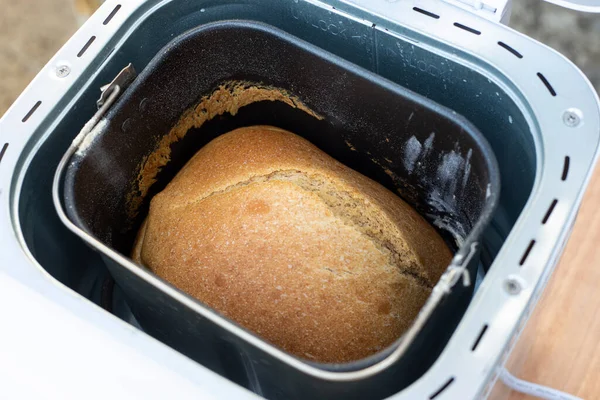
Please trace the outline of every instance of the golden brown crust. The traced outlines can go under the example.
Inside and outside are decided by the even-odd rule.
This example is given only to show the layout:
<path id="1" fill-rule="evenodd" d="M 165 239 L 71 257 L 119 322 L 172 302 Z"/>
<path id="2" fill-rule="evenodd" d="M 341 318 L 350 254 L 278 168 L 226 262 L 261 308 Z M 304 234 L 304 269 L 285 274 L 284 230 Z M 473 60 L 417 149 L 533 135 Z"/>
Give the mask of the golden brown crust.
<path id="1" fill-rule="evenodd" d="M 133 258 L 179 288 L 269 341 L 298 356 L 320 362 L 347 362 L 366 357 L 388 346 L 407 329 L 429 294 L 432 287 L 450 261 L 451 253 L 432 227 L 409 206 L 388 190 L 331 158 L 304 139 L 278 128 L 257 126 L 236 130 L 213 140 L 195 155 L 164 190 L 152 200 L 148 217 L 135 246 Z"/>

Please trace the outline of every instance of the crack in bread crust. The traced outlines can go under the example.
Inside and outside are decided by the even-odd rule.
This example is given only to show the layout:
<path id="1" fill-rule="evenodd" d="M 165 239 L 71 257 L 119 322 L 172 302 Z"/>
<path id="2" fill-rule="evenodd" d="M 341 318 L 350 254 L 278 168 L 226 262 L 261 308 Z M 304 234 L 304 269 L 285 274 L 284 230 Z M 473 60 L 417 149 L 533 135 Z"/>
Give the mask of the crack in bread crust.
<path id="1" fill-rule="evenodd" d="M 373 243 L 377 249 L 388 256 L 390 265 L 396 267 L 401 275 L 411 279 L 418 285 L 432 290 L 433 285 L 420 270 L 415 256 L 404 242 L 399 241 L 402 246 L 394 246 L 390 238 L 385 235 L 386 230 L 380 226 L 394 225 L 385 214 L 371 203 L 355 196 L 346 189 L 330 182 L 324 176 L 315 173 L 311 174 L 292 169 L 290 170 L 277 170 L 267 174 L 254 176 L 249 179 L 230 185 L 199 198 L 186 202 L 172 205 L 173 209 L 195 205 L 213 196 L 227 193 L 250 185 L 275 181 L 289 182 L 302 189 L 316 195 L 332 212 L 336 217 L 346 225 L 351 227 Z M 379 228 L 373 230 L 373 225 Z"/>

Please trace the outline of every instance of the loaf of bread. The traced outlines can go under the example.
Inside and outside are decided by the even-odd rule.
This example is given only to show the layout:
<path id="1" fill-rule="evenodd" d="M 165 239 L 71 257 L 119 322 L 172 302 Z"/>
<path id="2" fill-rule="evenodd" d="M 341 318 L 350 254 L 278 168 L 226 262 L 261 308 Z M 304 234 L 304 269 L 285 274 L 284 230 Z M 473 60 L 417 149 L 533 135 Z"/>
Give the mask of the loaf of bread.
<path id="1" fill-rule="evenodd" d="M 360 359 L 380 351 L 398 339 L 414 319 L 440 276 L 451 260 L 451 253 L 440 236 L 421 216 L 402 200 L 379 184 L 338 162 L 301 137 L 271 126 L 255 126 L 238 129 L 220 136 L 199 150 L 163 191 L 152 199 L 148 216 L 139 232 L 132 258 L 178 288 L 269 342 L 300 358 L 323 363 L 343 363 Z"/>

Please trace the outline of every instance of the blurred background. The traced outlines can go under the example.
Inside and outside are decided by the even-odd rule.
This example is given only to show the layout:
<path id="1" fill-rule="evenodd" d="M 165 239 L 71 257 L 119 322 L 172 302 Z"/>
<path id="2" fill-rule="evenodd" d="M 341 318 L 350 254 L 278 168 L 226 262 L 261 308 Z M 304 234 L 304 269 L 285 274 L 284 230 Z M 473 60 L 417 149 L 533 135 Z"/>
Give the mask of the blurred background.
<path id="1" fill-rule="evenodd" d="M 4 113 L 25 87 L 42 67 L 76 30 L 79 25 L 99 4 L 102 0 L 0 0 L 0 117 Z M 568 10 L 546 3 L 541 0 L 513 0 L 513 10 L 510 26 L 554 48 L 568 57 L 584 71 L 596 88 L 600 91 L 600 15 L 586 14 Z"/>

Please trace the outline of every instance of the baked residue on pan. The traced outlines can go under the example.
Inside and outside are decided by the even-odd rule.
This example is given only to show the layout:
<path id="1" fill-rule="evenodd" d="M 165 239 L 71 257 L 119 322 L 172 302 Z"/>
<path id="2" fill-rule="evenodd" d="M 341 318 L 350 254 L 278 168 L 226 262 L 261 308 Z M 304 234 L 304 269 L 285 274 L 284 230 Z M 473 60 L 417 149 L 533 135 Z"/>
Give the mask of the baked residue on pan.
<path id="1" fill-rule="evenodd" d="M 235 116 L 240 108 L 261 101 L 278 101 L 303 111 L 315 118 L 322 120 L 323 118 L 304 104 L 301 100 L 284 89 L 245 81 L 229 81 L 221 85 L 209 95 L 202 97 L 199 103 L 185 112 L 167 134 L 160 139 L 154 151 L 143 159 L 139 167 L 139 171 L 132 190 L 126 198 L 128 216 L 132 221 L 137 215 L 140 207 L 152 185 L 156 182 L 156 178 L 161 169 L 171 161 L 171 146 L 183 138 L 191 128 L 198 128 L 215 117 L 227 113 Z"/>

